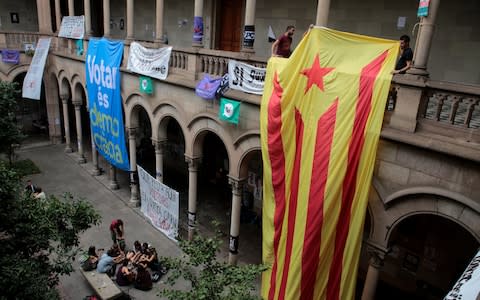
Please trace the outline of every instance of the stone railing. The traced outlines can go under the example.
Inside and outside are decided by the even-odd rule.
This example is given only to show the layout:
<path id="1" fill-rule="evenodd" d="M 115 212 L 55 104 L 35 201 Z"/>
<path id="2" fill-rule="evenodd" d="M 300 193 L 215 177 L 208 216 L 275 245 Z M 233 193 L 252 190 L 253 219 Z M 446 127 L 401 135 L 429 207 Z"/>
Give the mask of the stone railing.
<path id="1" fill-rule="evenodd" d="M 0 47 L 5 48 L 11 49 L 24 50 L 24 44 L 32 44 L 36 45 L 37 42 L 41 34 L 36 32 L 12 32 L 0 32 Z"/>
<path id="2" fill-rule="evenodd" d="M 429 85 L 430 86 L 424 99 L 419 112 L 419 117 L 441 123 L 466 128 L 472 128 L 476 129 L 480 128 L 480 94 L 472 94 L 470 90 L 465 90 L 463 85 L 454 85 L 449 83 L 447 88 L 440 83 L 431 82 Z"/>

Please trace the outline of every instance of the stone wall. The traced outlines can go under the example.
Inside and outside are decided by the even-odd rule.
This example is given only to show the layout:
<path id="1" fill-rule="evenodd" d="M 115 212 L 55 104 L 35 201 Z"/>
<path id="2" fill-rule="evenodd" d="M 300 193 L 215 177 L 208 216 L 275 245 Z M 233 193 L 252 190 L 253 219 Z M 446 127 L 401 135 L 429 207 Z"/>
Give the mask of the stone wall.
<path id="1" fill-rule="evenodd" d="M 0 1 L 0 31 L 25 31 L 38 32 L 38 25 L 37 6 L 35 0 L 18 0 L 14 1 Z M 11 13 L 16 13 L 18 17 L 18 23 L 12 23 Z"/>

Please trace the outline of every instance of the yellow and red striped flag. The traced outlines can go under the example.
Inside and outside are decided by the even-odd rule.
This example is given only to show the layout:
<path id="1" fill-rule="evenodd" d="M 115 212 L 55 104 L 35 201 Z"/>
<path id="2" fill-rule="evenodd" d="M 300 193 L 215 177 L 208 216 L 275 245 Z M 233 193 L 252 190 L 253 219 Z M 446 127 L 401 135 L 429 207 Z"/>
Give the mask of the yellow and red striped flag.
<path id="1" fill-rule="evenodd" d="M 399 42 L 363 36 L 322 28 L 314 28 L 307 34 L 289 59 L 271 58 L 268 63 L 266 83 L 261 106 L 261 139 L 264 170 L 263 237 L 263 261 L 272 267 L 262 276 L 262 297 L 269 300 L 276 299 L 300 300 L 315 299 L 353 299 L 361 244 L 361 237 L 376 153 L 391 76 L 399 48 Z"/>

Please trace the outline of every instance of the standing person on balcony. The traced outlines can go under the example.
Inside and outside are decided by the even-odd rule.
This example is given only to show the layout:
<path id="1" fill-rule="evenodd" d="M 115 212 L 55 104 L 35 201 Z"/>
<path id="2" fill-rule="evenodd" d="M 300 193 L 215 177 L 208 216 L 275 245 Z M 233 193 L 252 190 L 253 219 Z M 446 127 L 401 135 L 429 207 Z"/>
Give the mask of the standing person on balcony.
<path id="1" fill-rule="evenodd" d="M 285 33 L 278 39 L 273 43 L 272 48 L 272 56 L 288 58 L 290 57 L 292 50 L 291 52 L 292 37 L 295 31 L 295 26 L 291 25 L 289 25 L 286 29 Z"/>
<path id="2" fill-rule="evenodd" d="M 412 65 L 413 56 L 413 52 L 409 45 L 410 39 L 408 35 L 402 35 L 400 38 L 400 55 L 397 61 L 394 72 L 393 70 L 391 74 L 405 74 L 405 73 Z"/>

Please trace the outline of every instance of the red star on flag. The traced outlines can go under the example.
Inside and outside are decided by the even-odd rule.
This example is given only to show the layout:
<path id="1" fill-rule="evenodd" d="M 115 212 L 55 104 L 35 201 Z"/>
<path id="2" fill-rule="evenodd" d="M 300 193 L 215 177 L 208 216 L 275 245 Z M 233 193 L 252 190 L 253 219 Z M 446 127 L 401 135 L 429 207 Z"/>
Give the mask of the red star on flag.
<path id="1" fill-rule="evenodd" d="M 322 68 L 320 65 L 319 58 L 318 54 L 317 54 L 313 63 L 311 67 L 302 71 L 301 70 L 301 74 L 306 76 L 308 79 L 307 85 L 305 89 L 305 94 L 308 92 L 311 87 L 315 84 L 322 91 L 324 91 L 324 88 L 323 77 L 334 69 L 335 68 Z"/>

